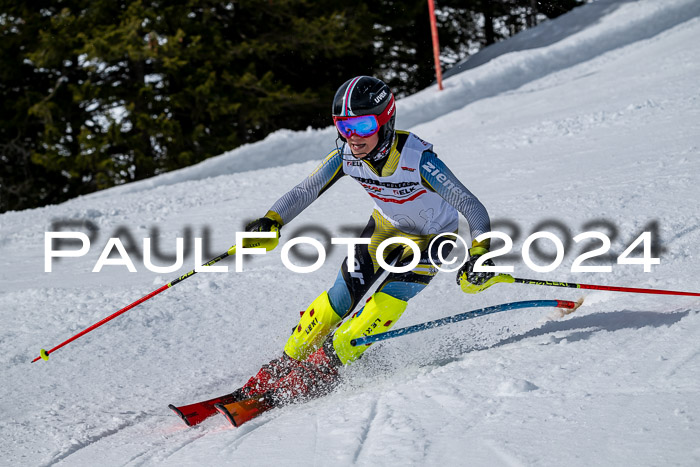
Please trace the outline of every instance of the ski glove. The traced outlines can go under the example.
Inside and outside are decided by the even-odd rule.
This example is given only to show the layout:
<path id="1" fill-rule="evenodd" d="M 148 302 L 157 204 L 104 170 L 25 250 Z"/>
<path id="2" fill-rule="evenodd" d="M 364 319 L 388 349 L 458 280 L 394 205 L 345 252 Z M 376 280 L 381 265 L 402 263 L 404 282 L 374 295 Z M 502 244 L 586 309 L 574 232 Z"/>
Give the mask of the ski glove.
<path id="1" fill-rule="evenodd" d="M 250 232 L 270 232 L 276 227 L 278 231 L 281 227 L 280 223 L 274 220 L 267 217 L 262 217 L 251 222 L 246 225 L 245 231 Z"/>
<path id="2" fill-rule="evenodd" d="M 269 251 L 273 250 L 279 243 L 279 232 L 282 226 L 282 224 L 276 220 L 266 216 L 248 223 L 245 228 L 245 232 L 275 232 L 276 236 L 273 238 L 246 238 L 242 246 L 246 248 L 254 248 L 261 247 Z"/>
<path id="3" fill-rule="evenodd" d="M 475 272 L 474 267 L 478 259 L 483 255 L 489 251 L 490 242 L 488 238 L 480 242 L 474 241 L 469 251 L 470 256 L 468 261 L 462 266 L 458 272 L 456 279 L 457 283 L 465 293 L 477 293 L 487 288 L 493 284 L 488 281 L 494 277 L 494 273 L 490 271 L 486 272 Z M 491 259 L 488 259 L 483 262 L 483 266 L 495 266 Z"/>
<path id="4" fill-rule="evenodd" d="M 461 285 L 464 280 L 468 281 L 472 285 L 478 286 L 482 285 L 494 276 L 494 273 L 490 271 L 486 272 L 476 272 L 473 270 L 476 262 L 482 255 L 472 255 L 469 259 L 460 269 L 456 279 L 458 285 Z M 483 262 L 483 266 L 496 266 L 491 259 L 488 259 Z"/>

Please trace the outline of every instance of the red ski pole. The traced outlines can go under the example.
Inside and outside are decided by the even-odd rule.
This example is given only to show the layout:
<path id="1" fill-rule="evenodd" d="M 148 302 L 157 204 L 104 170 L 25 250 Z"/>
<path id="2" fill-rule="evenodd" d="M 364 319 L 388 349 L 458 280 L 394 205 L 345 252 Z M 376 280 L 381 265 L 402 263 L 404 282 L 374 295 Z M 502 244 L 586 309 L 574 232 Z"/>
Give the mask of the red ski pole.
<path id="1" fill-rule="evenodd" d="M 491 278 L 483 284 L 478 286 L 471 284 L 464 280 L 461 283 L 462 290 L 468 293 L 477 293 L 497 283 L 518 283 L 530 285 L 538 285 L 558 287 L 622 292 L 635 293 L 668 295 L 689 296 L 700 297 L 700 293 L 695 292 L 675 291 L 658 289 L 638 288 L 598 285 L 575 283 L 552 281 L 548 281 L 529 279 L 515 278 L 507 274 L 500 274 Z"/>
<path id="2" fill-rule="evenodd" d="M 196 270 L 192 270 L 145 296 L 82 331 L 49 350 L 41 349 L 40 356 L 31 361 L 33 363 L 41 359 L 48 361 L 50 354 L 73 341 L 108 322 L 129 310 L 190 277 L 196 273 Z M 277 246 L 279 238 L 279 231 L 276 227 L 271 230 L 277 234 L 269 237 L 270 233 L 260 233 L 261 237 L 247 237 L 243 239 L 241 250 L 249 248 L 264 248 L 269 252 Z M 205 267 L 210 266 L 229 256 L 235 255 L 236 249 L 235 244 L 226 252 L 209 261 L 203 265 Z"/>
<path id="3" fill-rule="evenodd" d="M 657 289 L 637 288 L 614 286 L 594 285 L 588 284 L 546 281 L 528 279 L 512 278 L 514 283 L 519 283 L 533 285 L 541 285 L 559 287 L 584 289 L 633 293 L 671 295 L 690 296 L 700 297 L 700 293 L 692 292 L 676 291 Z"/>
<path id="4" fill-rule="evenodd" d="M 173 286 L 197 273 L 194 269 L 170 282 L 118 311 L 96 323 L 68 339 L 49 350 L 41 349 L 40 356 L 35 358 L 31 363 L 33 363 L 41 359 L 48 361 L 50 354 L 63 347 L 73 341 L 99 327 L 115 318 Z M 204 266 L 210 266 L 235 253 L 235 244 L 225 253 L 215 258 L 204 264 Z"/>

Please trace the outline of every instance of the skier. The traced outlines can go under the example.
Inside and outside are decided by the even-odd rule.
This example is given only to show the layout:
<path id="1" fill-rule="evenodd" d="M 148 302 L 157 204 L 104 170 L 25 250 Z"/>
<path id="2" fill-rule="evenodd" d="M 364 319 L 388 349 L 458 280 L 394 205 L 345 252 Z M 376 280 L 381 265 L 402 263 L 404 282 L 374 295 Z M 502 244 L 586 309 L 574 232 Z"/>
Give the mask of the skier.
<path id="1" fill-rule="evenodd" d="M 248 232 L 278 232 L 342 177 L 347 175 L 358 181 L 375 202 L 375 209 L 361 235 L 370 243 L 355 245 L 355 272 L 350 271 L 346 260 L 342 264 L 335 283 L 309 304 L 286 343 L 282 356 L 263 366 L 260 371 L 235 393 L 237 398 L 259 398 L 270 407 L 325 394 L 335 387 L 339 379 L 339 368 L 358 359 L 369 346 L 352 347 L 352 338 L 389 330 L 398 320 L 406 308 L 408 301 L 428 285 L 437 272 L 430 259 L 439 266 L 437 253 L 441 247 L 443 258 L 449 254 L 450 246 L 445 235 L 429 248 L 436 235 L 445 232 L 457 233 L 459 212 L 467 219 L 473 238 L 490 230 L 490 220 L 485 207 L 455 176 L 433 151 L 433 146 L 410 132 L 395 130 L 395 99 L 388 86 L 378 78 L 359 76 L 346 81 L 338 90 L 333 101 L 332 114 L 338 133 L 336 147 L 308 177 L 279 199 L 264 216 L 245 226 Z M 363 307 L 348 319 L 343 320 L 357 308 L 358 302 L 384 272 L 377 262 L 376 253 L 379 243 L 391 237 L 402 237 L 414 241 L 421 250 L 420 263 L 406 273 L 389 273 Z M 474 241 L 469 251 L 470 258 L 458 273 L 457 280 L 480 286 L 494 274 L 473 271 L 475 260 L 489 250 L 488 240 L 481 243 Z M 384 259 L 388 265 L 405 266 L 413 260 L 413 250 L 394 243 L 384 251 Z M 278 243 L 278 238 L 258 239 L 272 249 Z M 493 265 L 489 259 L 484 264 Z"/>

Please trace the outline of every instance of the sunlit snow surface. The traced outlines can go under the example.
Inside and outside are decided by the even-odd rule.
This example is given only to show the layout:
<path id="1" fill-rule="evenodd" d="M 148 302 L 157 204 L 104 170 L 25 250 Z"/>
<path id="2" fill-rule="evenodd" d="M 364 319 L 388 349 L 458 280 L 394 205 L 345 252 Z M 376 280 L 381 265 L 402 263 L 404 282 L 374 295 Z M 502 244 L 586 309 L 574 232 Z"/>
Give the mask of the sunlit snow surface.
<path id="1" fill-rule="evenodd" d="M 217 416 L 189 430 L 167 408 L 167 403 L 184 404 L 230 392 L 280 351 L 301 310 L 332 283 L 345 252 L 336 247 L 318 272 L 304 275 L 291 273 L 280 262 L 280 250 L 246 262 L 244 273 L 222 273 L 198 274 L 53 354 L 49 362 L 28 363 L 38 354 L 193 268 L 194 258 L 189 254 L 180 272 L 158 275 L 147 270 L 139 254 L 132 255 L 138 273 L 129 273 L 124 266 L 105 266 L 99 274 L 91 272 L 110 235 L 128 231 L 140 251 L 143 238 L 160 233 L 160 249 L 173 255 L 175 241 L 189 226 L 195 238 L 210 230 L 207 258 L 227 250 L 245 221 L 262 215 L 279 196 L 304 178 L 334 146 L 334 130 L 283 132 L 187 169 L 44 208 L 0 215 L 0 357 L 2 372 L 0 435 L 0 463 L 7 465 L 457 465 L 636 465 L 700 465 L 700 298 L 589 292 L 583 307 L 560 320 L 547 308 L 504 312 L 377 344 L 361 361 L 345 370 L 345 382 L 337 392 L 316 402 L 275 410 L 236 430 Z M 514 238 L 514 259 L 497 259 L 498 264 L 514 264 L 517 277 L 700 292 L 700 8 L 697 0 L 596 1 L 474 57 L 483 64 L 448 79 L 442 94 L 430 88 L 398 102 L 399 125 L 434 143 L 438 154 L 487 207 L 495 223 Z M 499 303 L 535 299 L 579 299 L 583 294 L 577 290 L 501 284 L 475 296 L 465 295 L 454 284 L 454 274 L 444 273 L 411 302 L 398 327 Z M 331 236 L 345 236 L 366 223 L 373 204 L 353 181 L 342 180 L 281 232 L 285 242 L 302 227 L 323 226 Z M 100 229 L 87 256 L 54 261 L 52 273 L 44 273 L 44 232 L 68 218 Z M 527 235 L 547 229 L 570 242 L 563 264 L 551 273 L 532 273 L 517 256 Z M 599 230 L 612 237 L 611 273 L 570 273 L 574 258 L 600 244 L 577 245 L 569 239 L 588 230 Z M 658 227 L 661 264 L 645 274 L 639 265 L 617 265 L 615 258 L 654 221 Z"/>

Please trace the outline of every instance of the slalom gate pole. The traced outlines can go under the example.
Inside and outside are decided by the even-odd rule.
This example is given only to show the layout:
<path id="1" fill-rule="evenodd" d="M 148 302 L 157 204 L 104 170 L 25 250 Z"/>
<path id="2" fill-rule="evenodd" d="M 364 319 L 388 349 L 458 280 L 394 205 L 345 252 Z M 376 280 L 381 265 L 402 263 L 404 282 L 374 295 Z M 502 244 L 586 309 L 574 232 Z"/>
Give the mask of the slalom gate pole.
<path id="1" fill-rule="evenodd" d="M 181 282 L 195 274 L 196 270 L 192 270 L 154 291 L 89 327 L 47 351 L 41 348 L 40 355 L 30 362 L 33 363 L 41 359 L 48 361 L 49 355 L 59 349 L 73 341 L 99 327 L 140 304 Z M 210 266 L 222 260 L 227 257 L 235 254 L 236 246 L 234 245 L 226 252 L 207 262 L 203 266 Z"/>
<path id="2" fill-rule="evenodd" d="M 582 303 L 582 301 L 577 302 L 558 300 L 536 300 L 528 301 L 512 302 L 479 309 L 419 324 L 414 325 L 399 329 L 382 333 L 361 337 L 354 339 L 350 342 L 352 346 L 368 345 L 374 342 L 393 338 L 461 321 L 507 310 L 527 308 L 546 307 L 554 307 L 568 309 L 564 314 L 569 314 L 578 308 Z"/>
<path id="3" fill-rule="evenodd" d="M 634 293 L 651 294 L 670 295 L 691 296 L 700 297 L 700 293 L 692 292 L 674 291 L 657 289 L 637 288 L 585 284 L 537 280 L 517 278 L 507 275 L 494 276 L 503 279 L 496 282 L 518 283 L 532 285 L 539 285 L 559 287 L 596 290 Z"/>

